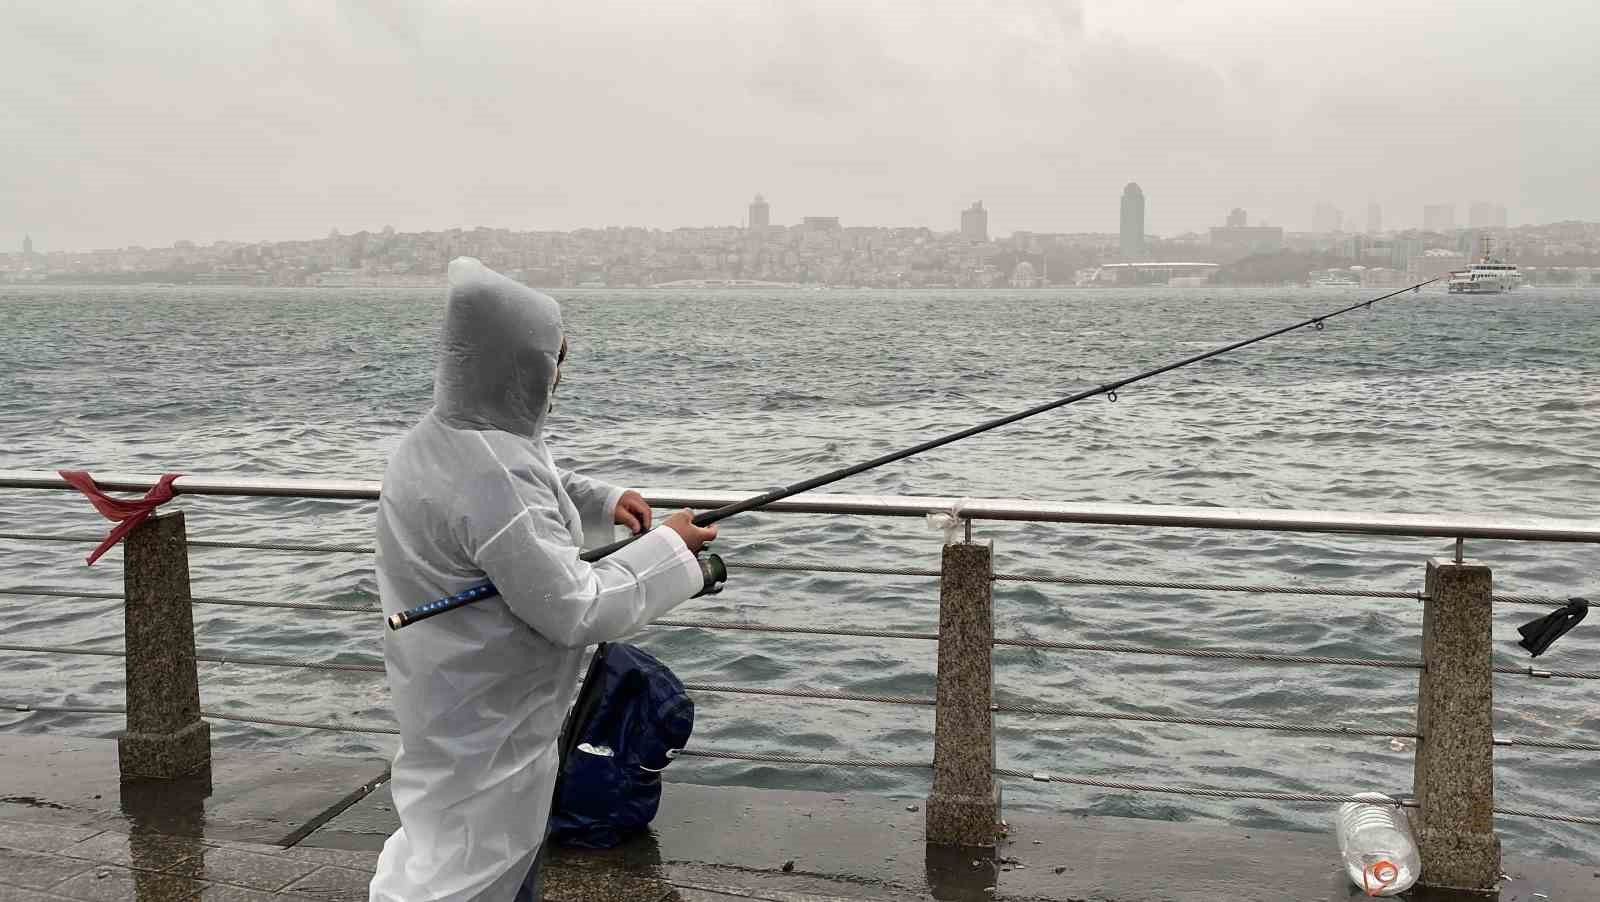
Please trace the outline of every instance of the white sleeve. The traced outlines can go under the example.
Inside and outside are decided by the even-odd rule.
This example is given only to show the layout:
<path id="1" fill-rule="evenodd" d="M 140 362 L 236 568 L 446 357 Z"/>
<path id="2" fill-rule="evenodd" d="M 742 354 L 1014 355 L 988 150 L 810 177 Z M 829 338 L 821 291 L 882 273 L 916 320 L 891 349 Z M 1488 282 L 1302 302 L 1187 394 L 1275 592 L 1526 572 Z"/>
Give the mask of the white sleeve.
<path id="1" fill-rule="evenodd" d="M 592 547 L 608 544 L 615 538 L 615 509 L 626 489 L 572 471 L 558 468 L 557 472 L 563 486 L 579 512 L 584 534 L 584 545 Z"/>
<path id="2" fill-rule="evenodd" d="M 512 496 L 506 497 L 508 520 L 473 549 L 473 556 L 514 613 L 550 641 L 565 647 L 579 647 L 625 637 L 697 593 L 704 585 L 699 563 L 674 530 L 658 527 L 625 548 L 592 565 L 581 560 L 573 538 L 556 512 L 555 500 Z"/>

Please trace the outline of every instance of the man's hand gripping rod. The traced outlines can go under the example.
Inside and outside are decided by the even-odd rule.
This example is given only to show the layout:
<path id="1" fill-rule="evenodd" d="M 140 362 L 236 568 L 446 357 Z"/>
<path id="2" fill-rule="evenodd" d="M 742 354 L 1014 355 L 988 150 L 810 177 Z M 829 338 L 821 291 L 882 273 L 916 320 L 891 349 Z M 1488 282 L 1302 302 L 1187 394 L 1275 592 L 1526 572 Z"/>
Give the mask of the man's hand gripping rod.
<path id="1" fill-rule="evenodd" d="M 759 509 L 776 502 L 887 464 L 1099 395 L 1113 396 L 1117 389 L 1227 353 L 1303 327 L 1311 326 L 1320 330 L 1327 320 L 1418 289 L 1440 279 L 1433 278 L 1393 292 L 1174 362 L 937 438 L 712 510 L 703 512 L 693 518 L 695 525 L 704 527 L 737 514 Z M 428 618 L 499 594 L 493 583 L 486 583 L 390 616 L 387 620 L 390 629 L 399 629 Z M 717 585 L 726 578 L 726 569 L 720 557 L 711 554 L 701 564 L 706 577 L 706 593 L 717 591 Z M 636 536 L 584 552 L 580 556 L 583 561 L 593 563 L 636 541 Z"/>

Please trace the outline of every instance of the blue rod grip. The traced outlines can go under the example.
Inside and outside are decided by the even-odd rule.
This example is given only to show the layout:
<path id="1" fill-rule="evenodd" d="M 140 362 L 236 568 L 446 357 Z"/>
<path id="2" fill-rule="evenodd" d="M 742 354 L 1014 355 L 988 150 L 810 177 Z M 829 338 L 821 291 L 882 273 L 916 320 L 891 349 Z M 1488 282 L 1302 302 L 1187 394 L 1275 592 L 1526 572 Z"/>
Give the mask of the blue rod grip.
<path id="1" fill-rule="evenodd" d="M 473 586 L 458 593 L 431 601 L 408 610 L 392 615 L 386 620 L 390 629 L 397 630 L 416 622 L 499 594 L 499 590 L 491 583 L 486 582 L 479 585 Z"/>

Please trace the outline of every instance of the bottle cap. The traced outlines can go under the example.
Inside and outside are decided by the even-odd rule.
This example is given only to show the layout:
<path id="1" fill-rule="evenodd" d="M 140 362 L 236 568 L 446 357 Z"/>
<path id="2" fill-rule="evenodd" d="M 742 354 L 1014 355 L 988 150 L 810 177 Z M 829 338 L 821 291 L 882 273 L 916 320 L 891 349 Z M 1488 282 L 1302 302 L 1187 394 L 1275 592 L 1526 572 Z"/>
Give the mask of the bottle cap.
<path id="1" fill-rule="evenodd" d="M 1386 859 L 1381 859 L 1365 869 L 1363 875 L 1364 890 L 1369 897 L 1374 897 L 1380 895 L 1382 891 L 1394 883 L 1399 877 L 1399 869 L 1395 864 Z"/>

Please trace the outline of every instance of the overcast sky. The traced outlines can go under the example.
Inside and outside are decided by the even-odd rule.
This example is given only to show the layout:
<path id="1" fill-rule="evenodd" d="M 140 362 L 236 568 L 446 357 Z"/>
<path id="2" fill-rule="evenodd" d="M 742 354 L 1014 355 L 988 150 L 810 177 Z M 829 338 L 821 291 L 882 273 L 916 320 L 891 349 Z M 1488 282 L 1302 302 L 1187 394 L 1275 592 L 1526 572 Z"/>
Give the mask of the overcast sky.
<path id="1" fill-rule="evenodd" d="M 612 225 L 737 225 L 756 191 L 769 197 L 775 224 L 834 214 L 850 225 L 957 226 L 959 209 L 980 198 L 990 210 L 990 231 L 1115 231 L 1121 186 L 1136 180 L 1147 194 L 1147 230 L 1168 235 L 1220 223 L 1231 206 L 1292 230 L 1308 228 L 1314 203 L 1333 202 L 1359 227 L 1369 202 L 1381 203 L 1387 226 L 1418 226 L 1424 204 L 1487 200 L 1507 205 L 1512 224 L 1600 217 L 1600 56 L 1593 0 L 1466 4 L 1445 0 L 1082 0 L 822 0 L 626 0 L 400 0 L 237 0 L 214 4 L 2 0 L 0 13 L 0 247 L 13 251 L 28 231 L 41 250 L 302 238 L 392 226 L 402 231 L 484 226 L 542 230 Z"/>

